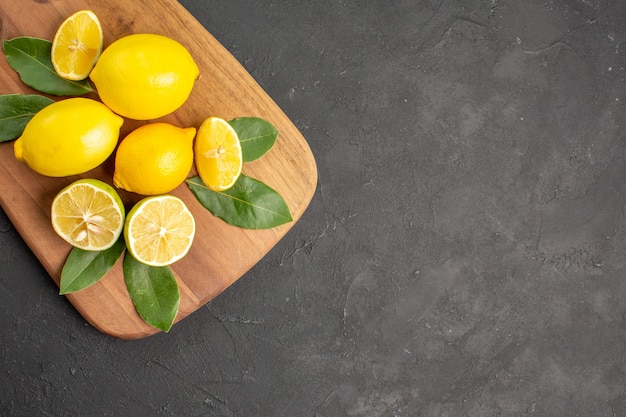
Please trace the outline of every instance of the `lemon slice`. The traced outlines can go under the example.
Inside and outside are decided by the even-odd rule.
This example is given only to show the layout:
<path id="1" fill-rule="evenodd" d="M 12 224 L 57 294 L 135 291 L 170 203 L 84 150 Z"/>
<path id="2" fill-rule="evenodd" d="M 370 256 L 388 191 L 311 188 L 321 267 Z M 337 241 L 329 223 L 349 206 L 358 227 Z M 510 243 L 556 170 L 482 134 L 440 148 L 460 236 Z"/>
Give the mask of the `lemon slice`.
<path id="1" fill-rule="evenodd" d="M 198 130 L 194 147 L 194 159 L 199 176 L 208 188 L 215 191 L 224 191 L 233 186 L 241 174 L 243 162 L 242 151 L 238 136 L 233 127 L 226 121 L 217 117 L 210 117 L 204 121 Z"/>
<path id="2" fill-rule="evenodd" d="M 92 10 L 81 10 L 71 15 L 59 26 L 52 42 L 51 57 L 52 64 L 58 75 L 68 80 L 82 80 L 87 78 L 99 57 L 103 46 L 103 34 L 102 27 L 98 18 Z"/>
<path id="3" fill-rule="evenodd" d="M 94 251 L 107 249 L 115 243 L 122 232 L 124 224 L 124 207 L 122 201 L 116 191 L 106 183 L 95 179 L 83 179 L 72 183 L 59 192 L 53 200 L 51 210 L 51 222 L 56 233 L 70 244 L 81 249 Z"/>
<path id="4" fill-rule="evenodd" d="M 186 255 L 192 244 L 195 232 L 195 219 L 185 204 L 180 198 L 169 195 L 147 197 L 139 201 L 129 212 L 125 222 L 124 233 L 127 248 L 132 256 L 138 261 L 151 266 L 164 266 L 169 265 L 179 260 Z"/>

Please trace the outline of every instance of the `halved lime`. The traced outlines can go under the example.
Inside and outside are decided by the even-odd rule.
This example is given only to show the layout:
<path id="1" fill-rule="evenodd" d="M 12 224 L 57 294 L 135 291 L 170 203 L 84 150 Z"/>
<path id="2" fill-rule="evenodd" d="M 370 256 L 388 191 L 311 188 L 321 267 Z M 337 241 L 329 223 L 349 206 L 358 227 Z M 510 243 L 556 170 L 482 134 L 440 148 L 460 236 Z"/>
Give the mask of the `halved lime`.
<path id="1" fill-rule="evenodd" d="M 81 249 L 94 251 L 108 249 L 116 242 L 123 230 L 125 215 L 124 206 L 120 197 L 113 187 L 97 179 L 81 179 L 67 186 L 56 195 L 52 203 L 51 212 L 51 222 L 56 233 L 70 244 Z"/>
<path id="2" fill-rule="evenodd" d="M 195 233 L 195 219 L 185 204 L 180 198 L 170 195 L 160 195 L 145 198 L 139 201 L 129 212 L 125 222 L 124 233 L 127 248 L 132 256 L 138 261 L 151 266 L 164 266 L 169 265 L 179 260 L 186 255 L 192 244 Z"/>

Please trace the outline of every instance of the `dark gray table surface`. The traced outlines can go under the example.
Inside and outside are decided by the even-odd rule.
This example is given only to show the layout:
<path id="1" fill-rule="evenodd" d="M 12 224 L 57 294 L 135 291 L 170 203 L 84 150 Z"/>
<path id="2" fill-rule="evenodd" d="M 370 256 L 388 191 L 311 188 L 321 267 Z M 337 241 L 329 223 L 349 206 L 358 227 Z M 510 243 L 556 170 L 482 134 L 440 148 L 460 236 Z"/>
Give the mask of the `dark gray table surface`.
<path id="1" fill-rule="evenodd" d="M 233 54 L 288 115 L 308 140 L 318 164 L 319 181 L 314 199 L 302 219 L 262 261 L 223 294 L 175 326 L 171 332 L 136 341 L 122 341 L 100 333 L 85 322 L 55 286 L 3 213 L 0 217 L 0 416 L 290 416 L 294 417 L 533 416 L 626 416 L 626 135 L 626 2 L 622 0 L 342 0 L 338 1 L 276 0 L 267 2 L 182 0 L 182 4 Z"/>

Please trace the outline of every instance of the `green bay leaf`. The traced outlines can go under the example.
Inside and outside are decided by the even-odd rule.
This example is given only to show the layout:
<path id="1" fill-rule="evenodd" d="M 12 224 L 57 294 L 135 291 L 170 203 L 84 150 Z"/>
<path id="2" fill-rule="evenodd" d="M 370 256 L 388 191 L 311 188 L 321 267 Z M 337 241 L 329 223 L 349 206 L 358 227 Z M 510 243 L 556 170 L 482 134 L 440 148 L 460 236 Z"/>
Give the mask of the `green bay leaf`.
<path id="1" fill-rule="evenodd" d="M 228 122 L 236 131 L 240 141 L 243 157 L 243 162 L 249 162 L 258 159 L 267 153 L 274 145 L 277 139 L 278 131 L 272 124 L 262 118 L 254 117 L 239 117 Z"/>
<path id="2" fill-rule="evenodd" d="M 87 251 L 74 247 L 71 251 L 63 267 L 60 282 L 60 294 L 66 294 L 78 291 L 87 288 L 100 280 L 114 265 L 126 248 L 123 237 L 120 237 L 116 243 L 111 248 L 100 251 Z"/>
<path id="3" fill-rule="evenodd" d="M 292 218 L 288 207 L 284 199 L 274 190 L 262 182 L 242 174 L 232 188 L 221 192 L 212 191 L 204 184 L 199 176 L 191 178 L 186 181 L 189 187 L 200 203 L 215 216 L 234 226 L 249 229 L 269 229 L 290 222 Z"/>
<path id="4" fill-rule="evenodd" d="M 0 142 L 10 141 L 19 137 L 22 133 L 29 120 L 40 110 L 50 104 L 54 103 L 54 100 L 44 96 L 34 94 L 30 95 L 14 94 L 7 94 L 5 95 L 0 95 Z"/>
<path id="5" fill-rule="evenodd" d="M 63 96 L 77 96 L 86 94 L 94 91 L 88 80 L 76 81 L 67 80 L 60 77 L 56 72 L 51 61 L 51 48 L 52 42 L 43 39 L 31 37 L 19 37 L 4 41 L 4 50 L 7 61 L 11 68 L 19 74 L 21 80 L 27 85 L 38 91 L 52 95 Z"/>
<path id="6" fill-rule="evenodd" d="M 145 322 L 167 333 L 171 328 L 178 312 L 180 300 L 180 294 L 178 284 L 172 271 L 169 266 L 159 267 L 152 267 L 138 261 L 126 251 L 123 263 L 124 280 L 129 294 L 137 312 Z"/>

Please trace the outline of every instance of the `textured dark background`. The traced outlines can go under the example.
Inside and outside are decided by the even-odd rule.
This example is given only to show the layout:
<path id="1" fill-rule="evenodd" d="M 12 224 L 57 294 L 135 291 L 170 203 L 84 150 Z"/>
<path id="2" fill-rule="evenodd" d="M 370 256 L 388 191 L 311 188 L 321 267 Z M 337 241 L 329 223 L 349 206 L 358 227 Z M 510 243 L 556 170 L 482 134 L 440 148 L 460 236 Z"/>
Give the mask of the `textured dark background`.
<path id="1" fill-rule="evenodd" d="M 0 416 L 291 416 L 295 417 L 532 416 L 626 417 L 626 251 L 625 206 L 626 1 L 620 0 L 283 0 L 256 2 L 245 0 L 181 0 L 183 4 L 222 42 L 292 119 L 309 142 L 318 163 L 319 182 L 314 200 L 300 222 L 258 265 L 222 295 L 174 327 L 170 334 L 129 342 L 108 337 L 91 328 L 62 296 L 3 214 L 0 219 Z"/>

